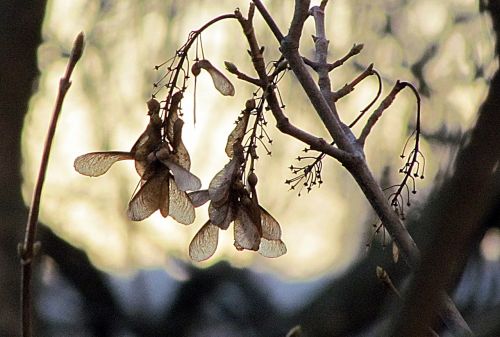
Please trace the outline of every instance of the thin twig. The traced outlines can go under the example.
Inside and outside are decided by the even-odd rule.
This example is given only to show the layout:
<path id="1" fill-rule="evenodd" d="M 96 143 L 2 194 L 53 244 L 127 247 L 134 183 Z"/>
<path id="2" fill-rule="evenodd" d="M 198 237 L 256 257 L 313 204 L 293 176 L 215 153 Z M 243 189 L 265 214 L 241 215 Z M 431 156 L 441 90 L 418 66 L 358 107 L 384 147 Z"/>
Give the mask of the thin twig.
<path id="1" fill-rule="evenodd" d="M 296 0 L 294 12 L 288 35 L 278 39 L 283 54 L 289 62 L 290 67 L 333 139 L 338 145 L 339 149 L 343 150 L 350 155 L 351 161 L 342 163 L 352 175 L 381 220 L 400 250 L 402 256 L 410 267 L 415 270 L 420 265 L 420 251 L 412 238 L 397 215 L 388 203 L 384 194 L 377 183 L 367 165 L 361 144 L 356 139 L 352 139 L 352 133 L 347 133 L 348 127 L 341 124 L 332 108 L 327 102 L 307 70 L 303 60 L 298 51 L 300 38 L 303 26 L 308 14 L 309 0 Z M 259 2 L 258 8 L 267 24 L 271 26 L 273 22 L 269 19 L 270 15 L 260 1 L 254 0 L 255 3 Z M 459 312 L 447 295 L 443 293 L 443 298 L 452 307 L 454 312 Z M 454 318 L 463 327 L 467 327 L 467 323 L 457 314 Z M 366 129 L 365 134 L 360 137 L 365 139 L 373 125 Z M 442 316 L 447 314 L 441 311 Z"/>
<path id="2" fill-rule="evenodd" d="M 264 85 L 261 80 L 252 77 L 238 70 L 238 69 L 234 64 L 229 62 L 225 62 L 226 68 L 229 72 L 237 76 L 237 78 L 244 81 L 252 84 L 259 87 L 263 87 Z"/>
<path id="3" fill-rule="evenodd" d="M 260 0 L 252 0 L 252 1 L 255 5 L 275 36 L 278 41 L 281 42 L 281 41 L 284 37 L 284 36 L 280 30 L 276 23 L 270 14 Z"/>
<path id="4" fill-rule="evenodd" d="M 24 242 L 20 249 L 20 256 L 22 268 L 21 296 L 22 310 L 22 336 L 27 337 L 32 337 L 32 270 L 33 260 L 36 254 L 35 241 L 42 189 L 46 173 L 51 147 L 57 124 L 58 118 L 60 114 L 65 96 L 71 85 L 70 77 L 76 64 L 80 58 L 82 54 L 84 46 L 84 34 L 80 33 L 75 39 L 64 77 L 60 79 L 59 85 L 59 89 L 50 125 L 48 130 L 41 161 L 38 176 L 33 194 L 31 205 L 27 222 Z"/>
<path id="5" fill-rule="evenodd" d="M 350 51 L 345 56 L 338 60 L 328 65 L 328 70 L 331 71 L 336 68 L 342 65 L 348 60 L 352 57 L 360 53 L 362 49 L 365 46 L 362 44 L 354 44 Z"/>
<path id="6" fill-rule="evenodd" d="M 391 105 L 394 100 L 396 96 L 405 86 L 403 82 L 397 81 L 390 93 L 386 97 L 380 104 L 378 108 L 374 111 L 368 120 L 366 124 L 362 130 L 360 136 L 358 137 L 358 141 L 361 146 L 363 146 L 370 132 L 385 110 Z"/>
<path id="7" fill-rule="evenodd" d="M 334 101 L 336 101 L 343 97 L 347 95 L 351 92 L 354 91 L 356 85 L 358 84 L 366 78 L 374 74 L 373 67 L 373 63 L 371 63 L 364 71 L 353 80 L 349 83 L 344 85 L 341 89 L 333 93 L 333 97 Z"/>
<path id="8" fill-rule="evenodd" d="M 252 60 L 254 67 L 265 87 L 267 92 L 266 99 L 277 122 L 277 127 L 280 131 L 293 137 L 309 145 L 313 149 L 323 152 L 342 162 L 349 162 L 353 157 L 346 152 L 331 145 L 323 139 L 310 134 L 305 131 L 294 126 L 285 115 L 281 108 L 275 93 L 272 87 L 265 69 L 265 64 L 260 47 L 257 41 L 253 27 L 252 22 L 242 16 L 241 11 L 236 11 L 235 13 L 241 25 L 249 44 L 252 56 Z"/>

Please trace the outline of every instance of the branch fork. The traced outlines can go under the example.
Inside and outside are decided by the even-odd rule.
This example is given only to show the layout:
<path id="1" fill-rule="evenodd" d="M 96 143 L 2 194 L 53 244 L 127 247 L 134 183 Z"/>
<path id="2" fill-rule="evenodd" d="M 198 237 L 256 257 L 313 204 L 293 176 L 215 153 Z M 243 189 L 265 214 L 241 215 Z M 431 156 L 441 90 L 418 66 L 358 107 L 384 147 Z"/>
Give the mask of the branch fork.
<path id="1" fill-rule="evenodd" d="M 335 101 L 351 92 L 357 84 L 370 75 L 375 73 L 372 64 L 360 75 L 348 85 L 336 92 L 332 92 L 329 72 L 360 52 L 363 45 L 354 45 L 346 56 L 331 64 L 327 64 L 328 42 L 325 35 L 324 24 L 324 11 L 328 1 L 322 1 L 320 5 L 310 8 L 310 0 L 296 0 L 294 14 L 286 37 L 282 34 L 269 13 L 260 0 L 252 0 L 274 34 L 280 44 L 282 54 L 288 61 L 289 65 L 308 97 L 311 103 L 336 144 L 343 155 L 334 157 L 342 163 L 354 178 L 393 239 L 406 263 L 415 271 L 420 263 L 420 251 L 398 216 L 389 204 L 387 199 L 371 172 L 364 157 L 363 146 L 370 132 L 381 115 L 393 101 L 398 92 L 406 86 L 406 82 L 397 82 L 390 93 L 373 113 L 362 130 L 358 139 L 353 135 L 349 127 L 341 121 L 335 105 Z M 310 14 L 315 19 L 316 34 L 313 38 L 315 45 L 316 53 L 315 62 L 301 56 L 298 50 L 304 23 Z M 450 298 L 443 293 L 442 302 L 447 311 L 439 310 L 441 318 L 446 322 L 451 321 L 462 327 L 464 335 L 469 336 L 470 330 Z M 318 86 L 304 66 L 309 65 L 318 75 Z M 283 117 L 282 111 L 272 111 L 276 118 Z M 366 107 L 351 125 L 357 122 L 366 111 Z M 273 92 L 268 95 L 268 103 L 273 106 L 272 102 Z M 376 101 L 370 102 L 369 107 Z"/>

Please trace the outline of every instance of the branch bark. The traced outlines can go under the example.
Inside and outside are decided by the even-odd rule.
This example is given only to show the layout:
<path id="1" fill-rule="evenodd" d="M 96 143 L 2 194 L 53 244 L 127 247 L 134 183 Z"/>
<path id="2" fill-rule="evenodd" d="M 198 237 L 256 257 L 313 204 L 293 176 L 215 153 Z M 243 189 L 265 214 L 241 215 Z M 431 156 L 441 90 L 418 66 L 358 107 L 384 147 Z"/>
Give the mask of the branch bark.
<path id="1" fill-rule="evenodd" d="M 432 222 L 436 231 L 432 241 L 424 251 L 422 263 L 417 271 L 414 281 L 401 314 L 396 320 L 394 336 L 418 336 L 424 327 L 435 322 L 434 308 L 438 307 L 448 311 L 448 307 L 443 308 L 439 301 L 439 290 L 448 288 L 455 274 L 455 269 L 461 266 L 466 256 L 464 252 L 469 245 L 480 225 L 482 218 L 492 201 L 495 171 L 497 171 L 500 160 L 500 133 L 498 129 L 500 122 L 500 72 L 497 71 L 490 85 L 490 91 L 479 112 L 479 117 L 469 139 L 468 143 L 459 153 L 456 160 L 454 177 L 443 188 L 440 199 L 436 201 L 432 213 L 425 221 Z M 497 33 L 496 54 L 500 54 L 500 2 L 491 0 L 487 6 L 493 19 L 494 28 Z M 458 326 L 457 330 L 464 327 Z"/>
<path id="2" fill-rule="evenodd" d="M 21 193 L 21 132 L 30 97 L 39 74 L 37 66 L 37 49 L 41 42 L 41 27 L 45 12 L 46 1 L 36 1 L 2 0 L 0 5 L 0 69 L 0 130 L 2 137 L 0 144 L 0 180 L 0 226 L 2 233 L 0 237 L 0 268 L 2 272 L 0 279 L 0 336 L 14 336 L 19 335 L 20 327 L 19 319 L 20 315 L 19 295 L 18 290 L 20 281 L 19 264 L 16 255 L 16 247 L 18 242 L 22 240 L 22 231 L 23 225 L 26 221 L 26 210 Z"/>
<path id="3" fill-rule="evenodd" d="M 58 95 L 49 127 L 40 165 L 39 171 L 32 198 L 26 229 L 24 243 L 19 250 L 22 268 L 21 283 L 22 326 L 22 333 L 24 337 L 28 337 L 32 336 L 32 270 L 33 260 L 37 252 L 35 241 L 42 190 L 49 159 L 51 147 L 57 124 L 58 118 L 60 114 L 65 96 L 70 87 L 71 83 L 70 78 L 76 64 L 82 55 L 84 44 L 84 38 L 83 33 L 80 33 L 75 40 L 73 47 L 64 76 L 60 79 Z"/>
<path id="4" fill-rule="evenodd" d="M 323 73 L 319 73 L 320 77 L 320 90 L 305 67 L 304 62 L 298 51 L 302 29 L 309 12 L 310 0 L 296 0 L 294 13 L 288 33 L 281 41 L 281 50 L 316 111 L 339 148 L 352 155 L 352 160 L 343 164 L 356 181 L 373 208 L 394 240 L 407 264 L 414 270 L 418 268 L 420 261 L 420 252 L 416 244 L 399 218 L 389 204 L 383 192 L 368 167 L 361 144 L 356 139 L 348 127 L 343 124 L 338 117 L 334 103 L 327 103 L 331 93 L 328 87 L 329 80 L 325 79 Z M 442 287 L 438 297 L 443 305 L 440 312 L 445 322 L 452 322 L 452 325 L 462 327 L 465 334 L 469 334 L 470 330 L 457 309 L 449 297 L 443 293 Z M 317 49 L 317 59 L 321 70 L 321 63 L 325 58 L 327 51 L 326 37 L 317 35 L 316 39 L 324 39 Z M 315 21 L 324 20 L 323 12 L 324 6 L 322 2 L 322 6 L 313 10 Z M 322 22 L 315 24 L 319 30 L 318 35 L 324 34 Z M 265 21 L 270 25 L 269 21 L 264 16 Z M 366 139 L 367 132 L 363 135 Z M 254 0 L 255 3 L 261 0 Z"/>

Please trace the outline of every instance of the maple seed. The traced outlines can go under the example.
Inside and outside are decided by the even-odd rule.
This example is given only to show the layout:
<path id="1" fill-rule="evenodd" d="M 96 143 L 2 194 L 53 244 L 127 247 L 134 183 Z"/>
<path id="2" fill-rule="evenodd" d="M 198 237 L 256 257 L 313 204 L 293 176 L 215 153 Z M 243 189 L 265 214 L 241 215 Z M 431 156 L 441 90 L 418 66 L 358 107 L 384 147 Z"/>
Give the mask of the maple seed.
<path id="1" fill-rule="evenodd" d="M 194 76 L 198 76 L 199 75 L 201 71 L 201 66 L 200 68 L 199 62 L 195 62 L 191 68 L 191 71 Z"/>
<path id="2" fill-rule="evenodd" d="M 147 102 L 148 112 L 148 114 L 157 113 L 159 112 L 160 108 L 160 104 L 156 99 L 152 98 Z M 149 113 L 150 112 L 152 113 Z"/>
<path id="3" fill-rule="evenodd" d="M 255 173 L 253 172 L 251 172 L 248 176 L 248 182 L 250 185 L 251 186 L 256 186 L 258 181 L 258 179 Z"/>

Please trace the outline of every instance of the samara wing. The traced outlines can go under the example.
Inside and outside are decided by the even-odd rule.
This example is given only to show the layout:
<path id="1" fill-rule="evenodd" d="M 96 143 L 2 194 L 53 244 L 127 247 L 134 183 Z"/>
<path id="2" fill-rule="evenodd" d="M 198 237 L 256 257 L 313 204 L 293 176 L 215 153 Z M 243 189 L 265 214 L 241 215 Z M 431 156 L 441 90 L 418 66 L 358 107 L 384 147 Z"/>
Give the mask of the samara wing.
<path id="1" fill-rule="evenodd" d="M 127 211 L 128 218 L 133 221 L 140 221 L 145 219 L 157 210 L 159 209 L 162 192 L 162 185 L 165 178 L 165 174 L 156 174 L 145 182 L 129 203 Z"/>
<path id="2" fill-rule="evenodd" d="M 217 173 L 210 183 L 208 188 L 210 199 L 215 205 L 219 205 L 227 200 L 230 188 L 233 181 L 239 165 L 237 158 L 232 158 L 224 167 L 221 171 Z"/>
<path id="3" fill-rule="evenodd" d="M 248 214 L 241 208 L 240 208 L 236 217 L 234 221 L 234 246 L 239 250 L 247 249 L 250 250 L 258 251 L 261 240 L 260 237 L 260 233 Z"/>
<path id="4" fill-rule="evenodd" d="M 217 248 L 218 242 L 218 238 L 219 228 L 211 223 L 209 220 L 200 229 L 192 240 L 189 246 L 189 254 L 192 260 L 199 262 L 207 259 L 211 257 L 215 252 Z"/>
<path id="5" fill-rule="evenodd" d="M 161 162 L 170 169 L 174 177 L 176 183 L 178 187 L 181 191 L 193 191 L 201 189 L 201 183 L 200 179 L 190 172 L 181 166 L 171 160 L 167 159 L 163 159 Z"/>
<path id="6" fill-rule="evenodd" d="M 250 113 L 244 110 L 243 116 L 239 118 L 235 127 L 228 137 L 225 149 L 225 151 L 228 157 L 232 158 L 234 154 L 234 146 L 236 142 L 241 142 L 245 134 L 249 118 Z"/>
<path id="7" fill-rule="evenodd" d="M 112 151 L 107 152 L 94 152 L 85 154 L 80 156 L 75 159 L 74 163 L 74 167 L 76 171 L 83 175 L 94 177 L 100 176 L 107 172 L 112 165 L 117 161 L 133 159 L 132 154 L 128 152 Z"/>
<path id="8" fill-rule="evenodd" d="M 188 193 L 188 195 L 192 202 L 194 207 L 199 207 L 201 206 L 210 200 L 208 190 L 204 189 L 206 190 L 200 190 Z"/>
<path id="9" fill-rule="evenodd" d="M 204 69 L 209 73 L 212 78 L 213 83 L 215 87 L 222 95 L 227 96 L 234 96 L 235 92 L 234 86 L 226 76 L 220 71 L 216 68 L 208 61 L 208 60 L 204 59 L 197 62 L 198 66 L 203 69 Z"/>
<path id="10" fill-rule="evenodd" d="M 178 222 L 183 224 L 188 225 L 194 222 L 195 218 L 195 209 L 191 201 L 186 192 L 179 189 L 174 179 L 169 179 L 169 214 L 172 218 Z"/>
<path id="11" fill-rule="evenodd" d="M 281 239 L 281 229 L 278 222 L 267 212 L 264 208 L 260 207 L 261 220 L 262 232 L 262 236 L 261 241 L 258 252 L 263 256 L 272 258 L 281 256 L 287 252 L 286 246 Z"/>

